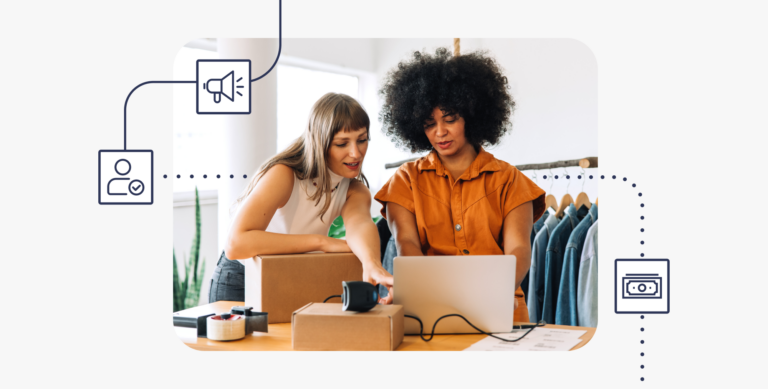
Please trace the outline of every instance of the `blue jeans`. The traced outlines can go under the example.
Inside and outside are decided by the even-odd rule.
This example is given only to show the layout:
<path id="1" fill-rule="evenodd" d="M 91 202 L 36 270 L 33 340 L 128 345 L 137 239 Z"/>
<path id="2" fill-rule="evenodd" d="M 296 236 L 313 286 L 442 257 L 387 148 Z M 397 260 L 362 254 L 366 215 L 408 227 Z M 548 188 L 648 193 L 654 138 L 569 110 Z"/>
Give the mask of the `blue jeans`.
<path id="1" fill-rule="evenodd" d="M 209 294 L 209 303 L 220 301 L 244 301 L 245 288 L 244 283 L 244 267 L 239 261 L 227 259 L 223 251 L 212 276 Z"/>
<path id="2" fill-rule="evenodd" d="M 386 247 L 386 250 L 382 258 L 382 265 L 384 269 L 394 276 L 393 265 L 393 259 L 397 256 L 396 245 L 394 240 L 394 236 L 390 237 L 390 238 Z M 388 297 L 388 291 L 384 286 L 379 286 L 379 293 L 380 297 Z"/>

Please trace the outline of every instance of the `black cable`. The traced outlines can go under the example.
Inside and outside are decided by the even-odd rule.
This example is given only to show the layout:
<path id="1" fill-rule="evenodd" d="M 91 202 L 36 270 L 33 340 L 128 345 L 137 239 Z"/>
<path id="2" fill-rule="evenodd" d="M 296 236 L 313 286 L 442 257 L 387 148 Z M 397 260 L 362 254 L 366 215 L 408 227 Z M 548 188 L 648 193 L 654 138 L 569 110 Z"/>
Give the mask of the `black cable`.
<path id="1" fill-rule="evenodd" d="M 520 337 L 512 340 L 499 337 L 484 331 L 475 326 L 467 319 L 463 316 L 458 314 L 447 314 L 437 319 L 434 324 L 429 339 L 425 339 L 423 332 L 423 322 L 417 317 L 409 315 L 403 315 L 406 317 L 414 319 L 418 321 L 420 326 L 419 336 L 426 342 L 430 341 L 434 338 L 437 323 L 444 318 L 454 316 L 459 317 L 476 330 L 481 333 L 506 342 L 515 342 L 522 339 L 535 328 L 545 325 L 545 322 L 541 321 L 534 325 Z M 323 302 L 324 303 L 333 298 L 341 298 L 341 295 L 333 295 L 326 298 Z"/>
<path id="2" fill-rule="evenodd" d="M 127 96 L 124 107 L 124 150 L 127 150 L 127 108 L 128 102 L 133 92 L 140 87 L 147 84 L 158 84 L 180 83 L 180 84 L 187 83 L 197 83 L 197 81 L 147 81 L 136 86 Z M 272 66 L 262 75 L 249 81 L 253 82 L 256 81 L 264 77 L 271 72 L 276 65 L 281 55 L 282 43 L 282 0 L 279 0 L 279 48 L 277 56 Z"/>
<path id="3" fill-rule="evenodd" d="M 323 301 L 323 303 L 324 303 L 331 299 L 336 297 L 340 298 L 343 296 L 339 295 L 334 295 L 330 296 Z"/>
<path id="4" fill-rule="evenodd" d="M 127 150 L 127 108 L 128 102 L 133 92 L 143 85 L 150 84 L 170 84 L 177 83 L 181 84 L 186 83 L 196 83 L 196 81 L 147 81 L 136 86 L 132 90 L 128 95 L 125 102 L 124 107 L 124 150 Z"/>
<path id="5" fill-rule="evenodd" d="M 252 83 L 264 77 L 271 72 L 272 69 L 274 68 L 278 61 L 281 53 L 282 41 L 282 1 L 280 0 L 279 3 L 279 48 L 277 56 L 272 66 L 262 75 L 256 78 L 251 80 Z"/>
<path id="6" fill-rule="evenodd" d="M 432 332 L 429 339 L 425 339 L 423 332 L 423 324 L 421 320 L 417 317 L 409 315 L 403 315 L 407 317 L 414 319 L 418 321 L 420 325 L 420 331 L 419 336 L 426 342 L 431 341 L 434 337 L 436 326 L 439 321 L 444 318 L 453 316 L 462 318 L 465 322 L 475 329 L 481 333 L 500 340 L 507 342 L 514 342 L 518 341 L 522 339 L 535 328 L 543 326 L 544 325 L 543 321 L 536 324 L 527 331 L 523 335 L 516 339 L 507 339 L 496 336 L 491 333 L 486 332 L 480 329 L 474 325 L 461 315 L 457 314 L 449 314 L 441 317 L 436 320 L 433 326 Z"/>

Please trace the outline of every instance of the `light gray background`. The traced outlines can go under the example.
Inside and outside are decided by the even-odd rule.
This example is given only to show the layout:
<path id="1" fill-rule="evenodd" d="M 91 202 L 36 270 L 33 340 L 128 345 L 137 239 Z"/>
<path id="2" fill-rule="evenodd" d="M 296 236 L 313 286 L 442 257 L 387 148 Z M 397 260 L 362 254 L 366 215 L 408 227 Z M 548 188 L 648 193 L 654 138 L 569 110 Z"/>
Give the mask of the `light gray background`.
<path id="1" fill-rule="evenodd" d="M 617 2 L 534 2 L 285 1 L 284 37 L 564 37 L 579 40 L 592 50 L 598 62 L 600 163 L 603 173 L 629 177 L 629 182 L 607 182 L 601 185 L 600 302 L 612 301 L 612 259 L 639 256 L 669 258 L 675 283 L 670 314 L 639 319 L 636 315 L 613 315 L 610 304 L 600 304 L 600 327 L 590 345 L 569 353 L 434 353 L 430 354 L 280 353 L 200 353 L 178 342 L 170 325 L 172 210 L 172 186 L 156 182 L 154 206 L 109 207 L 97 205 L 97 150 L 121 146 L 123 101 L 130 90 L 142 81 L 170 79 L 176 49 L 197 36 L 277 37 L 277 2 L 88 2 L 11 3 L 3 11 L 3 92 L 0 96 L 2 138 L 0 142 L 3 284 L 4 380 L 12 385 L 153 386 L 184 385 L 211 386 L 248 377 L 269 385 L 310 385 L 331 377 L 334 385 L 402 386 L 609 387 L 696 387 L 754 385 L 761 377 L 765 337 L 750 331 L 766 319 L 762 297 L 766 264 L 761 243 L 766 232 L 758 210 L 740 205 L 757 201 L 767 188 L 763 175 L 768 81 L 765 12 L 754 2 L 717 3 L 652 1 L 628 5 Z M 171 171 L 172 90 L 169 86 L 143 86 L 131 99 L 128 146 L 155 149 L 155 169 Z M 639 357 L 640 326 L 645 326 L 645 360 Z M 639 246 L 641 225 L 646 227 L 645 246 Z M 717 337 L 717 326 L 730 330 L 727 337 Z"/>

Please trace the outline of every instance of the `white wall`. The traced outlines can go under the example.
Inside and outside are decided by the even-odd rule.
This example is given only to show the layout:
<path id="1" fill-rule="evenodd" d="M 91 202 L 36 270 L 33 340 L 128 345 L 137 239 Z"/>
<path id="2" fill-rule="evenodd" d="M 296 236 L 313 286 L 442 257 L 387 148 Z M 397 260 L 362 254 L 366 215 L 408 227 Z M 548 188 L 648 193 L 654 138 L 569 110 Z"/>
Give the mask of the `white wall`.
<path id="1" fill-rule="evenodd" d="M 375 71 L 375 39 L 296 39 L 283 39 L 282 56 L 301 58 L 326 64 L 334 65 L 343 68 L 373 72 Z"/>
<path id="2" fill-rule="evenodd" d="M 505 70 L 511 86 L 511 92 L 516 101 L 512 133 L 503 139 L 501 144 L 489 150 L 499 158 L 516 165 L 574 159 L 598 155 L 597 116 L 597 66 L 595 58 L 590 49 L 578 41 L 569 39 L 483 39 L 482 46 L 493 54 Z M 593 202 L 597 196 L 597 178 L 583 182 L 572 180 L 568 188 L 568 180 L 556 179 L 551 189 L 558 199 L 567 191 L 575 198 L 584 183 L 584 190 Z M 552 181 L 544 183 L 540 178 L 551 173 L 545 171 L 537 172 L 541 187 L 549 192 Z M 574 179 L 581 169 L 575 167 L 566 169 Z M 599 169 L 589 169 L 588 173 L 597 177 Z M 562 176 L 563 169 L 557 169 L 554 173 Z M 530 176 L 533 172 L 524 172 Z"/>

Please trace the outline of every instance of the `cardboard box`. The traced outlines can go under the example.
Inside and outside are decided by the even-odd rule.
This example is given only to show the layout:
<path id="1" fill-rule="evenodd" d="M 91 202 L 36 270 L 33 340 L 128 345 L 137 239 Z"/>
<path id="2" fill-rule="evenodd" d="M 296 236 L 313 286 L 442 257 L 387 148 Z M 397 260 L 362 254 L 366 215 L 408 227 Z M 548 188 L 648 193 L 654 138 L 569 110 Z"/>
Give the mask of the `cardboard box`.
<path id="1" fill-rule="evenodd" d="M 377 305 L 368 312 L 360 312 L 342 311 L 342 303 L 310 303 L 293 313 L 292 328 L 292 344 L 294 350 L 317 351 L 388 351 L 395 350 L 403 340 L 404 312 L 402 305 Z"/>
<path id="2" fill-rule="evenodd" d="M 268 313 L 269 323 L 286 323 L 291 322 L 292 313 L 311 302 L 323 302 L 327 297 L 342 294 L 342 281 L 354 281 L 362 279 L 362 265 L 357 257 L 350 253 L 322 253 L 318 254 L 268 255 L 261 256 L 242 261 L 245 267 L 245 305 L 253 307 L 255 311 Z"/>

